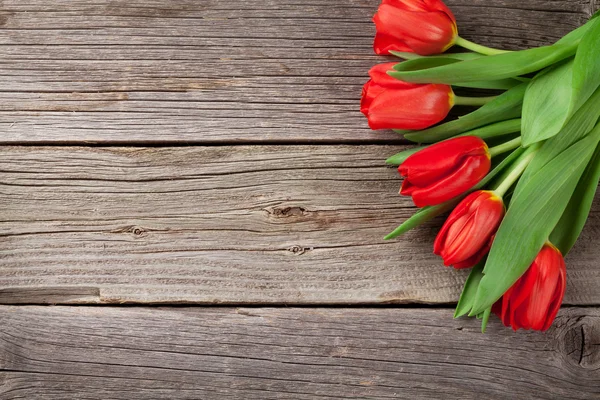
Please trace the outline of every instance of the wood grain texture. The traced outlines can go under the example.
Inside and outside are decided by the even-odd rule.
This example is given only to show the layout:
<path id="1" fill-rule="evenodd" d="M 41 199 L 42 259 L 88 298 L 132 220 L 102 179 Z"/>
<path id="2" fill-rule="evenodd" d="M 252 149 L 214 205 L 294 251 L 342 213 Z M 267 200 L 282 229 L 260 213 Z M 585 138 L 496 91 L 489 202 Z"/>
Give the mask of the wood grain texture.
<path id="1" fill-rule="evenodd" d="M 505 328 L 493 316 L 486 334 L 480 334 L 477 320 L 452 320 L 450 309 L 277 309 L 189 308 L 163 309 L 91 307 L 0 307 L 0 397 L 4 400 L 29 399 L 59 400 L 66 399 L 313 399 L 317 398 L 356 399 L 506 399 L 596 399 L 600 397 L 600 311 L 595 308 L 575 308 L 562 310 L 551 329 L 545 334 L 537 332 L 514 332 Z"/>
<path id="2" fill-rule="evenodd" d="M 202 0 L 163 1 L 159 0 L 2 0 L 0 6 L 0 143 L 71 143 L 82 142 L 119 143 L 182 142 L 186 143 L 367 141 L 372 143 L 400 139 L 390 132 L 371 133 L 358 109 L 360 92 L 370 66 L 385 59 L 374 56 L 371 48 L 374 31 L 371 19 L 379 0 L 353 0 L 333 2 L 326 0 Z M 586 20 L 596 6 L 589 0 L 447 0 L 456 15 L 462 35 L 488 45 L 516 49 L 551 43 Z"/>
<path id="3" fill-rule="evenodd" d="M 457 300 L 467 272 L 444 268 L 432 251 L 432 242 L 442 221 L 438 220 L 416 230 L 395 241 L 383 242 L 382 237 L 415 211 L 409 199 L 397 196 L 400 180 L 396 171 L 383 165 L 383 158 L 403 148 L 399 146 L 217 146 L 168 148 L 0 147 L 0 303 L 148 303 L 167 302 L 261 304 L 449 303 Z M 600 304 L 597 236 L 600 225 L 600 203 L 595 202 L 587 228 L 568 261 L 568 287 L 565 303 L 576 305 Z"/>

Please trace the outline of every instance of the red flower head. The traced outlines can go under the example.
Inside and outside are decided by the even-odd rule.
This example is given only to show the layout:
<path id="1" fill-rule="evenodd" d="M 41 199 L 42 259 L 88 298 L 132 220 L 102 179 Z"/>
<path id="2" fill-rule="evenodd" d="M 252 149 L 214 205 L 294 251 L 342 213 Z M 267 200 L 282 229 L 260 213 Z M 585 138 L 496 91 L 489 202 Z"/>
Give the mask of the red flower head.
<path id="1" fill-rule="evenodd" d="M 401 175 L 405 178 L 400 193 L 402 195 L 410 195 L 417 207 L 431 206 L 439 204 L 462 194 L 478 183 L 489 171 L 491 164 L 491 159 L 486 143 L 480 138 L 473 136 L 463 136 L 443 141 L 430 146 L 408 157 L 398 168 Z"/>
<path id="2" fill-rule="evenodd" d="M 503 296 L 494 306 L 494 312 L 501 318 L 504 325 L 512 327 L 515 331 L 520 328 L 546 331 L 550 327 L 560 307 L 566 288 L 566 266 L 561 252 L 555 247 L 548 243 L 542 249 L 526 272 Z"/>
<path id="3" fill-rule="evenodd" d="M 490 191 L 477 191 L 472 193 L 459 203 L 445 222 L 434 243 L 434 253 L 441 256 L 447 266 L 453 265 L 455 269 L 469 268 L 478 263 L 489 250 L 494 236 L 505 214 L 505 210 L 502 198 Z"/>
<path id="4" fill-rule="evenodd" d="M 417 53 L 421 55 L 428 55 L 442 53 L 454 44 L 457 34 L 457 27 L 455 17 L 445 4 L 439 0 L 383 0 L 373 19 L 376 26 L 376 34 L 374 44 L 375 53 L 381 55 L 389 55 L 389 51 L 392 50 Z"/>
<path id="5" fill-rule="evenodd" d="M 374 66 L 369 72 L 371 78 L 363 87 L 361 102 L 361 112 L 367 117 L 371 129 L 400 129 L 417 130 L 426 128 L 443 120 L 447 115 L 454 103 L 454 95 L 450 86 L 437 84 L 414 84 L 401 81 L 388 75 L 387 71 L 391 70 L 395 63 L 385 63 Z"/>

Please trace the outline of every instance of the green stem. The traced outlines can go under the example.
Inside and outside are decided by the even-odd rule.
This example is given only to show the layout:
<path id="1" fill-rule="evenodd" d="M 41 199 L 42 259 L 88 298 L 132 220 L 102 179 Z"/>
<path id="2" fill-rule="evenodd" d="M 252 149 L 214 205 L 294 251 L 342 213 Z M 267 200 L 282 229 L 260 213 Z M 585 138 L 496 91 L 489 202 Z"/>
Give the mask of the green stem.
<path id="1" fill-rule="evenodd" d="M 508 51 L 497 49 L 492 48 L 475 43 L 465 39 L 459 36 L 457 36 L 455 40 L 455 45 L 457 45 L 475 52 L 485 55 L 496 55 L 511 52 Z"/>
<path id="2" fill-rule="evenodd" d="M 530 147 L 520 156 L 496 188 L 493 190 L 498 196 L 503 197 L 505 194 L 520 177 L 533 158 L 542 144 L 538 142 Z"/>
<path id="3" fill-rule="evenodd" d="M 521 118 L 515 119 L 507 120 L 487 125 L 483 127 L 468 131 L 456 136 L 475 136 L 479 137 L 484 140 L 506 135 L 509 134 L 520 132 L 521 128 Z"/>
<path id="4" fill-rule="evenodd" d="M 504 143 L 496 146 L 489 149 L 490 156 L 493 157 L 506 152 L 517 148 L 521 146 L 521 136 Z"/>
<path id="5" fill-rule="evenodd" d="M 476 136 L 484 140 L 515 133 L 520 132 L 521 128 L 521 118 L 508 120 L 492 124 L 456 135 L 451 137 Z M 411 155 L 429 146 L 421 146 L 402 151 L 390 157 L 386 160 L 386 164 L 391 165 L 400 165 Z M 499 150 L 497 154 L 500 154 Z"/>
<path id="6" fill-rule="evenodd" d="M 483 97 L 464 97 L 454 95 L 454 105 L 471 106 L 481 106 L 486 104 L 492 101 L 497 98 L 497 96 Z"/>

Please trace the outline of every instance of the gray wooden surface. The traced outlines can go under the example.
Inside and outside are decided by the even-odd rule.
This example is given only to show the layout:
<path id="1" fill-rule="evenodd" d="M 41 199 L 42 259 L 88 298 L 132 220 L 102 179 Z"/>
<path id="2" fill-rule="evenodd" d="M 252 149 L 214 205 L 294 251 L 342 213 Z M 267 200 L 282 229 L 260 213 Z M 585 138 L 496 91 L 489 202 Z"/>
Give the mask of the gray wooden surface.
<path id="1" fill-rule="evenodd" d="M 260 146 L 149 148 L 0 147 L 0 178 L 3 183 L 0 210 L 11 218 L 0 220 L 0 281 L 6 289 L 0 289 L 0 303 L 65 303 L 182 302 L 256 304 L 409 303 L 414 302 L 445 303 L 456 302 L 467 273 L 444 267 L 440 259 L 432 254 L 432 244 L 443 217 L 396 240 L 385 242 L 381 238 L 416 211 L 410 199 L 397 196 L 400 183 L 396 169 L 384 167 L 382 160 L 402 146 L 336 146 Z M 585 232 L 569 258 L 567 304 L 588 305 L 600 304 L 597 236 L 600 225 L 600 204 L 596 201 Z"/>
<path id="2" fill-rule="evenodd" d="M 0 128 L 0 143 L 61 142 L 137 143 L 160 142 L 321 142 L 398 140 L 396 135 L 385 132 L 372 133 L 356 106 L 370 66 L 383 60 L 372 53 L 374 29 L 371 18 L 378 5 L 378 0 L 324 0 L 200 0 L 166 1 L 160 0 L 69 0 L 2 0 L 0 4 Z M 594 7 L 594 1 L 586 0 L 452 0 L 447 3 L 456 12 L 461 34 L 487 44 L 513 49 L 550 43 L 584 22 Z"/>
<path id="3" fill-rule="evenodd" d="M 568 308 L 562 310 L 551 330 L 544 334 L 508 331 L 493 319 L 485 336 L 479 332 L 477 320 L 451 320 L 452 310 L 385 309 L 241 308 L 152 308 L 0 307 L 0 365 L 5 371 L 0 382 L 0 395 L 2 399 L 182 399 L 312 399 L 316 398 L 357 399 L 373 398 L 430 399 L 600 399 L 599 373 L 600 313 L 596 309 Z"/>
<path id="4" fill-rule="evenodd" d="M 357 106 L 369 66 L 386 59 L 372 55 L 373 16 L 378 0 L 170 0 L 0 0 L 0 399 L 267 399 L 271 398 L 530 399 L 600 399 L 600 276 L 599 261 L 600 203 L 596 201 L 581 240 L 569 258 L 566 305 L 549 333 L 513 333 L 491 317 L 488 334 L 479 334 L 479 320 L 452 319 L 452 310 L 467 272 L 446 269 L 430 252 L 439 219 L 395 241 L 383 242 L 381 237 L 416 210 L 396 193 L 401 183 L 395 171 L 382 165 L 386 157 L 404 148 L 401 138 L 389 132 L 370 132 Z M 461 35 L 487 45 L 516 49 L 548 44 L 584 22 L 599 5 L 593 0 L 448 0 L 458 19 Z M 140 307 L 152 303 L 169 307 Z"/>

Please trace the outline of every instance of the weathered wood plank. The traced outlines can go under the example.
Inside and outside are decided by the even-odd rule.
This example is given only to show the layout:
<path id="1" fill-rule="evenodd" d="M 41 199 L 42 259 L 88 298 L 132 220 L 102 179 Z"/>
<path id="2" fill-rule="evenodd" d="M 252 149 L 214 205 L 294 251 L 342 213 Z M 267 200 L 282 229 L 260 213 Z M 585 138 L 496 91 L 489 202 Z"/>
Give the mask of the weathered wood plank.
<path id="1" fill-rule="evenodd" d="M 398 146 L 218 146 L 188 148 L 0 147 L 0 303 L 89 303 L 154 302 L 306 304 L 346 304 L 404 302 L 448 303 L 456 301 L 467 273 L 444 268 L 430 250 L 441 220 L 427 225 L 396 241 L 384 242 L 382 237 L 415 211 L 409 199 L 397 196 L 400 180 L 396 171 L 383 165 L 383 158 L 402 148 Z M 597 236 L 600 228 L 600 203 L 596 202 L 582 239 L 569 259 L 567 305 L 600 304 Z"/>
<path id="2" fill-rule="evenodd" d="M 600 311 L 596 308 L 575 308 L 562 310 L 553 327 L 546 333 L 509 331 L 492 318 L 486 335 L 480 334 L 477 320 L 452 320 L 450 309 L 262 309 L 180 308 L 0 307 L 0 397 L 5 400 L 42 398 L 47 400 L 72 398 L 85 399 L 302 399 L 326 398 L 481 399 L 595 399 L 600 397 Z"/>
<path id="3" fill-rule="evenodd" d="M 250 0 L 218 1 L 76 0 L 67 2 L 42 0 L 0 0 L 0 126 L 2 143 L 33 142 L 143 142 L 356 141 L 400 140 L 394 133 L 372 133 L 358 110 L 358 100 L 370 66 L 382 60 L 372 54 L 371 46 L 374 30 L 371 19 L 379 0 L 353 0 L 334 2 L 327 0 Z M 585 21 L 595 7 L 591 0 L 448 0 L 456 14 L 462 35 L 489 45 L 514 49 L 550 43 Z"/>

